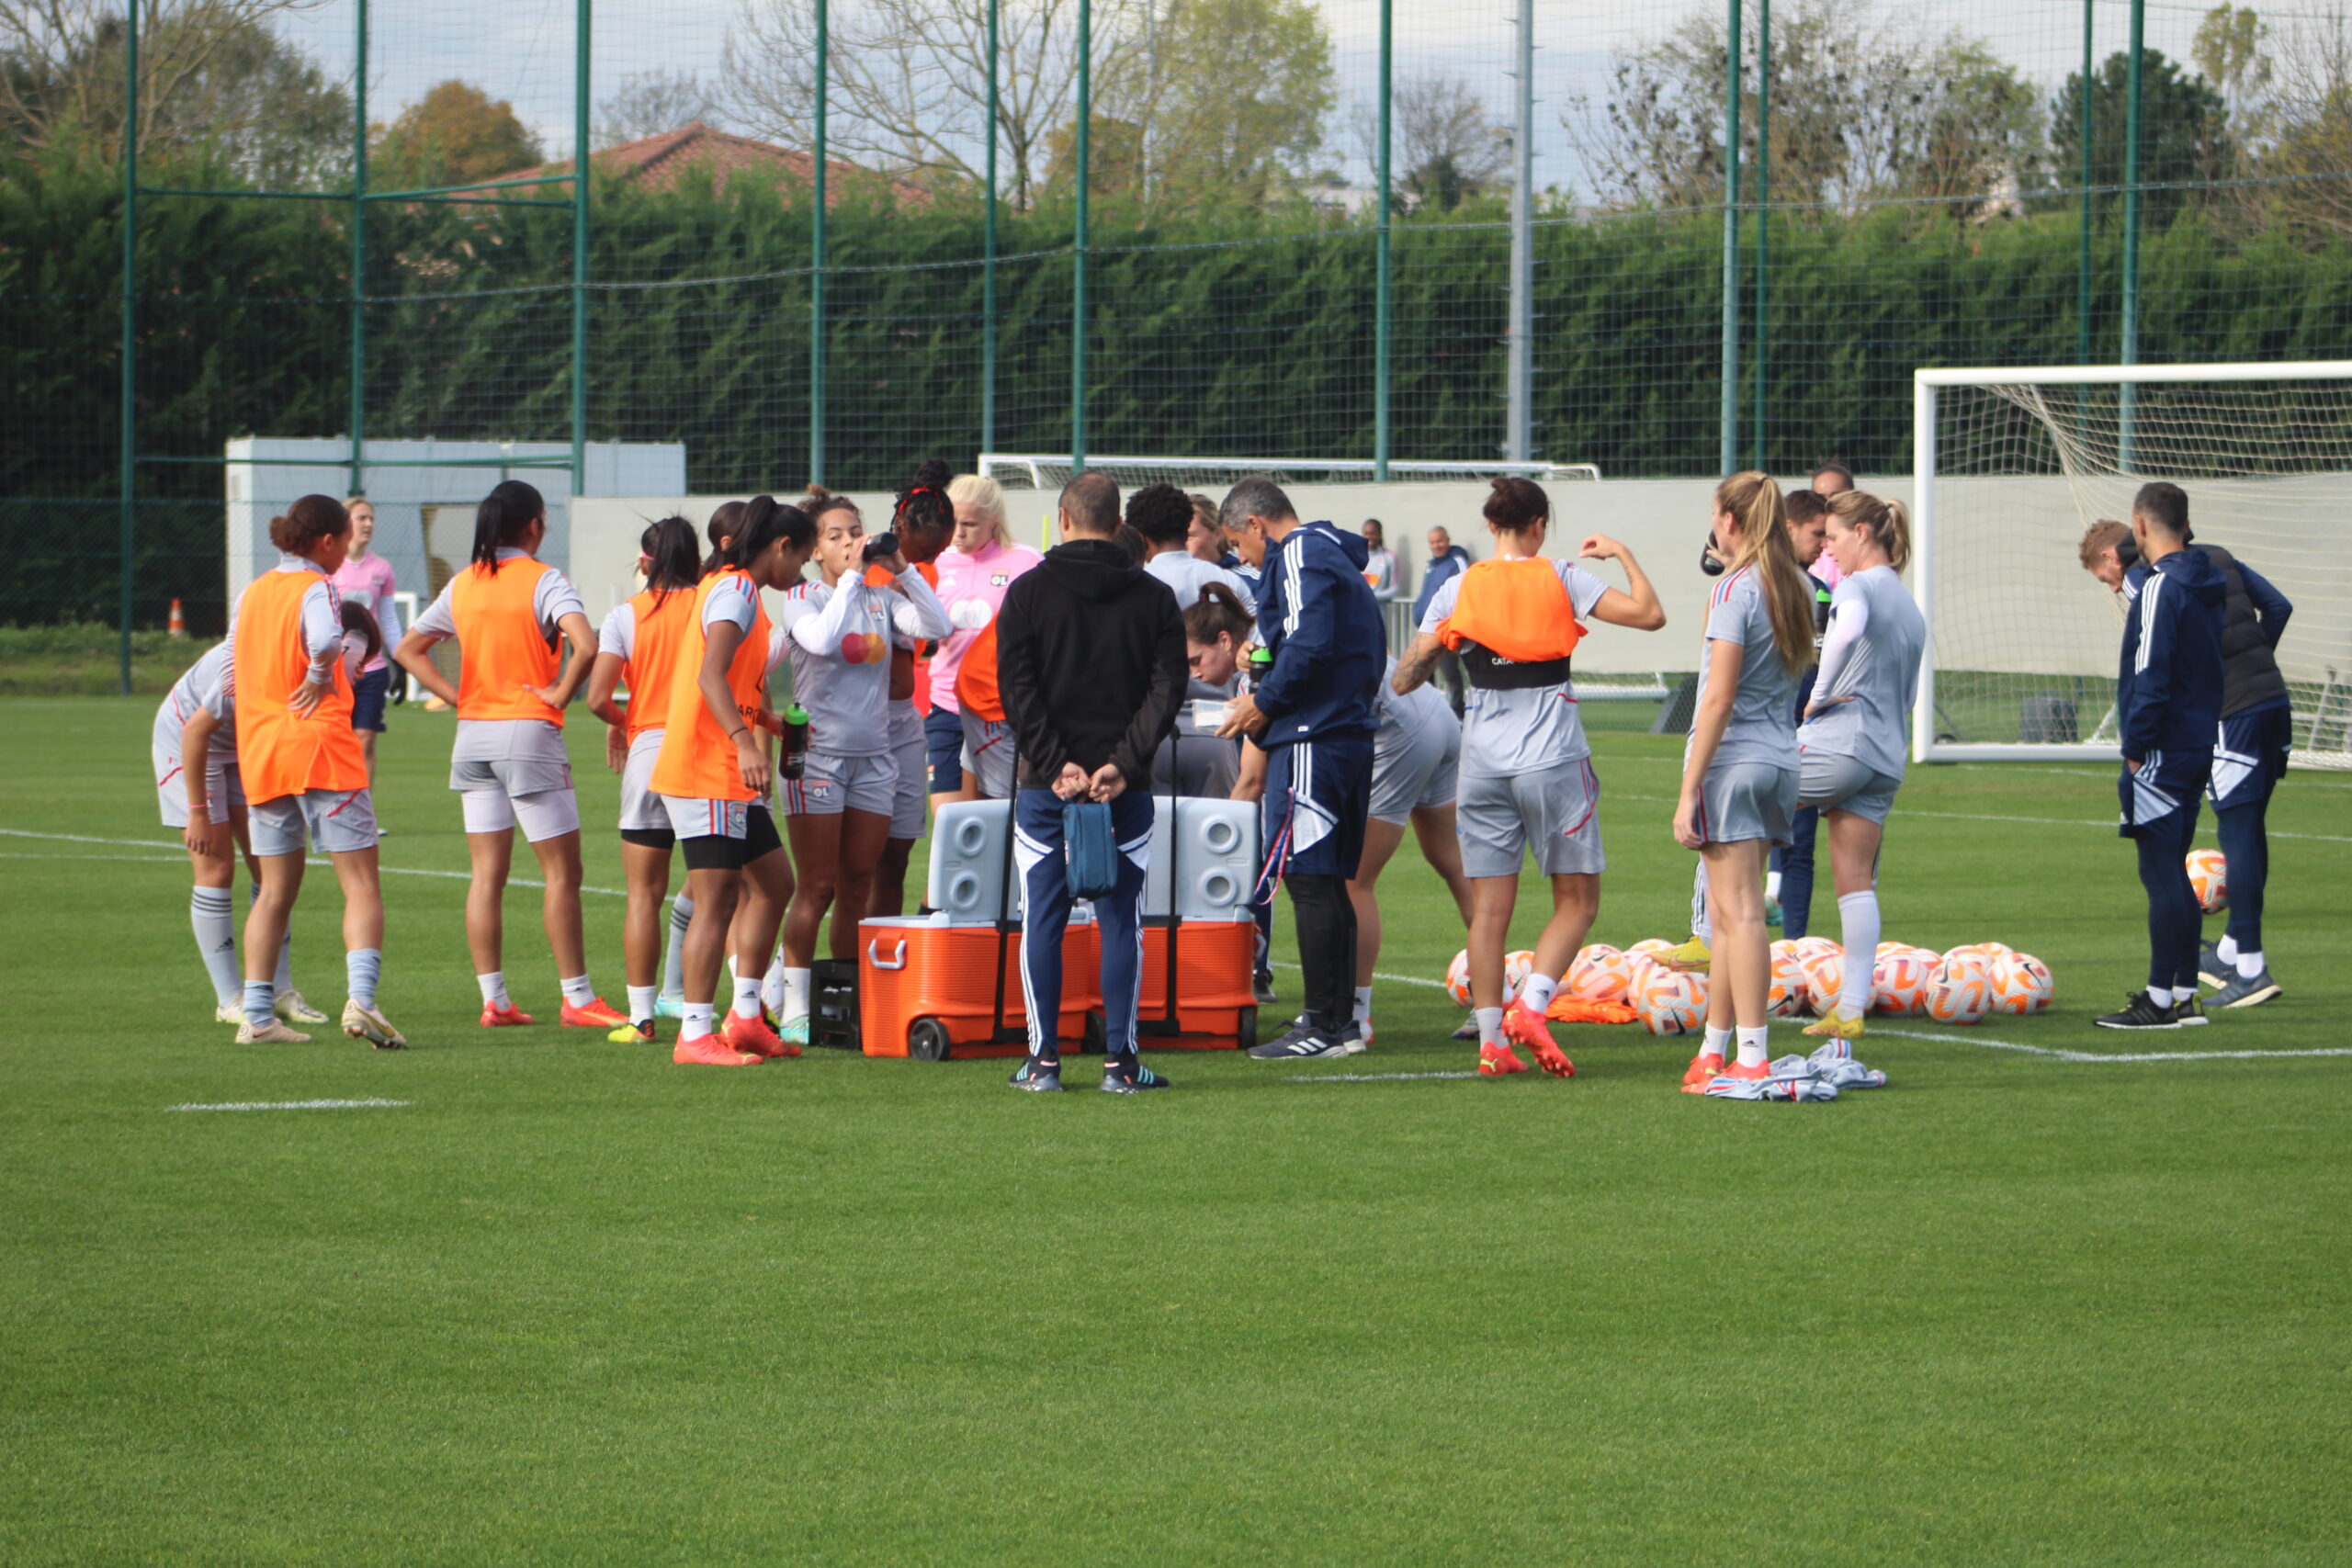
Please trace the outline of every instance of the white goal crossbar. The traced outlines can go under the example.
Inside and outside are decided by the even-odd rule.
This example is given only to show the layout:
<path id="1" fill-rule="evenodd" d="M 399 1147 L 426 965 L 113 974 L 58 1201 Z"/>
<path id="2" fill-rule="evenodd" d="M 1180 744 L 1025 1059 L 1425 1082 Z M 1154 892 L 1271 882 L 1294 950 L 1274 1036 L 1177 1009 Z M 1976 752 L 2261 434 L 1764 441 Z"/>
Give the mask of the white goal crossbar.
<path id="1" fill-rule="evenodd" d="M 2192 530 L 2236 551 L 2296 604 L 2278 655 L 2292 698 L 2297 765 L 2352 768 L 2352 573 L 2334 538 L 2352 472 L 2352 360 L 2260 364 L 1936 368 L 1915 371 L 1912 588 L 1928 629 L 1914 715 L 1913 757 L 1923 761 L 2111 760 L 2116 621 L 2102 618 L 2097 584 L 2078 566 L 2081 531 L 2101 516 L 2128 519 L 2131 492 L 2145 480 L 2172 479 L 2189 492 Z"/>
<path id="2" fill-rule="evenodd" d="M 1295 483 L 1375 483 L 1377 469 L 1373 460 L 1298 457 L 1103 456 L 1089 454 L 1084 467 L 1145 482 L 1214 485 L 1261 473 Z M 1591 464 L 1412 461 L 1390 461 L 1386 466 L 1390 482 L 1438 482 L 1519 475 L 1544 482 L 1600 480 L 1600 468 Z M 1071 454 L 980 454 L 978 473 L 1035 489 L 1058 488 L 1075 473 Z"/>

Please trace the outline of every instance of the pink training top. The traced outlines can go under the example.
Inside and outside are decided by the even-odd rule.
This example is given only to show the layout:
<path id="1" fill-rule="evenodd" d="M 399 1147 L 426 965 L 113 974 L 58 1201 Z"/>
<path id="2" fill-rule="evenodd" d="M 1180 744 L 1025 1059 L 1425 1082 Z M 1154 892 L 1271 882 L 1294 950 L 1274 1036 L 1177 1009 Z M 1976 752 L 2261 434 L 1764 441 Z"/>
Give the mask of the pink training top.
<path id="1" fill-rule="evenodd" d="M 936 593 L 946 608 L 955 630 L 929 662 L 933 706 L 960 712 L 956 694 L 956 676 L 966 651 L 996 614 L 1012 580 L 1041 563 L 1042 554 L 1029 546 L 991 544 L 970 555 L 951 547 L 933 562 L 937 573 Z"/>
<path id="2" fill-rule="evenodd" d="M 371 550 L 367 556 L 350 558 L 330 581 L 345 601 L 361 604 L 376 617 L 382 636 L 382 649 L 364 666 L 363 674 L 389 667 L 389 651 L 403 635 L 391 597 L 397 590 L 394 569 L 383 556 Z"/>

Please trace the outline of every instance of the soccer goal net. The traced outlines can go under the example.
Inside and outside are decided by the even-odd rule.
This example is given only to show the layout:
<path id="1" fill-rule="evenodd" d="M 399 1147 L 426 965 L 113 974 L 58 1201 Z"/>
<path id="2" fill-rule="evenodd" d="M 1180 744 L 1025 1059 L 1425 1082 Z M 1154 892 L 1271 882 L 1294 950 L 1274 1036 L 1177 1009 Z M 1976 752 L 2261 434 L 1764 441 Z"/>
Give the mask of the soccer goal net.
<path id="1" fill-rule="evenodd" d="M 1251 474 L 1266 474 L 1282 482 L 1302 485 L 1373 483 L 1379 476 L 1372 460 L 1268 457 L 1089 457 L 1083 467 L 1108 474 L 1128 486 L 1167 482 L 1187 490 L 1222 488 Z M 1598 467 L 1584 464 L 1393 461 L 1386 466 L 1390 481 L 1439 482 L 1486 479 L 1498 475 L 1520 474 L 1544 483 L 1600 479 Z M 1077 470 L 1069 455 L 981 454 L 978 471 L 1010 488 L 1060 489 Z"/>
<path id="2" fill-rule="evenodd" d="M 2124 604 L 2080 564 L 2079 542 L 2099 520 L 2129 521 L 2132 493 L 2148 480 L 2172 480 L 2188 492 L 2193 539 L 2222 546 L 2275 584 L 2295 607 L 2277 656 L 2292 694 L 2297 764 L 2352 768 L 2352 564 L 2341 521 L 2352 491 L 2352 362 L 2267 365 L 1920 370 L 1915 375 L 1915 591 L 1929 629 L 1915 717 L 1914 755 L 1924 761 L 2107 759 L 2118 755 L 2113 700 Z"/>

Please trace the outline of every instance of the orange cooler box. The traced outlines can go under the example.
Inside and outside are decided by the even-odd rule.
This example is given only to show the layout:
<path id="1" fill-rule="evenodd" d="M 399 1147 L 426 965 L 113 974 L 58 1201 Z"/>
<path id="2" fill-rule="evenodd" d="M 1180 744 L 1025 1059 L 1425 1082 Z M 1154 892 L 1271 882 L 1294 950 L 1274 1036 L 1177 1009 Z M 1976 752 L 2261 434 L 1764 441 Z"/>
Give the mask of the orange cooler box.
<path id="1" fill-rule="evenodd" d="M 1258 1019 L 1252 976 L 1257 931 L 1253 920 L 1189 920 L 1177 927 L 1164 922 L 1147 924 L 1144 932 L 1144 962 L 1138 1019 L 1139 1044 L 1147 1049 L 1248 1049 L 1258 1043 Z M 1177 961 L 1172 1012 L 1168 958 L 1171 934 L 1182 931 L 1175 940 Z"/>
<path id="2" fill-rule="evenodd" d="M 924 920 L 866 919 L 860 926 L 859 1007 L 863 1053 L 870 1056 L 939 1060 L 1024 1055 L 1027 1024 L 1020 971 L 1022 932 L 1001 933 L 994 925 L 945 925 Z M 1089 1052 L 1102 1050 L 1099 985 L 1100 937 L 1095 924 L 1071 923 L 1064 940 L 1064 989 L 1057 1035 Z M 1189 931 L 1183 958 L 1187 975 L 1192 971 Z M 1245 961 L 1243 990 L 1247 1000 L 1249 970 Z"/>

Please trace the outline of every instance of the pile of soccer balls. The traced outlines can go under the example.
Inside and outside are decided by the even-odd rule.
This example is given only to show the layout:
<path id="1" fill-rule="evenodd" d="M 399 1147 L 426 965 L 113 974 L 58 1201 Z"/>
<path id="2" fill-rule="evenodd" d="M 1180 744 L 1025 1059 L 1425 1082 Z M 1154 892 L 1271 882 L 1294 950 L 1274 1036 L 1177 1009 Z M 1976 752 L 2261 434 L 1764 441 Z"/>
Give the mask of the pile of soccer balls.
<path id="1" fill-rule="evenodd" d="M 2051 971 L 2038 959 L 1995 942 L 1963 946 L 1941 953 L 1897 942 L 1882 942 L 1874 958 L 1872 1012 L 1885 1015 L 1926 1017 L 1942 1024 L 1971 1025 L 1991 1014 L 2025 1015 L 2045 1010 L 2052 1003 Z M 1655 937 L 1621 950 L 1603 944 L 1589 945 L 1577 955 L 1559 990 L 1577 1001 L 1622 1003 L 1634 1009 L 1643 1025 L 1654 1035 L 1676 1035 L 1696 1032 L 1704 1020 L 1709 976 L 1671 970 L 1659 958 L 1676 944 Z M 1845 956 L 1838 944 L 1820 936 L 1773 942 L 1769 1005 L 1775 1017 L 1796 1018 L 1826 1011 L 1842 993 Z M 1457 953 L 1446 976 L 1447 990 L 1459 1006 L 1471 1005 L 1466 953 Z M 1506 1002 L 1512 1000 L 1532 966 L 1533 953 L 1522 950 L 1507 955 Z"/>

